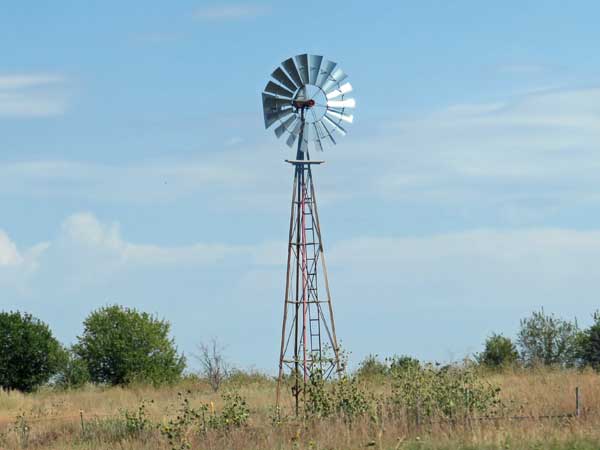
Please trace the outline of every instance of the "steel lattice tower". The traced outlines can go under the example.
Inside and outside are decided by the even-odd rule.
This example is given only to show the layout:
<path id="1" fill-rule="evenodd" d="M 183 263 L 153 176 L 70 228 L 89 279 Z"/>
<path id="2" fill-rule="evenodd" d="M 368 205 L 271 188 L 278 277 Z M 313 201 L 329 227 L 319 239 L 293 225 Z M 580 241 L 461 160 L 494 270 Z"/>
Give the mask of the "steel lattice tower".
<path id="1" fill-rule="evenodd" d="M 281 387 L 285 369 L 288 368 L 293 377 L 292 392 L 295 398 L 295 411 L 299 410 L 300 397 L 303 396 L 308 377 L 317 368 L 325 379 L 333 373 L 341 371 L 331 296 L 329 286 L 311 166 L 323 162 L 302 159 L 309 154 L 298 152 L 297 160 L 289 161 L 294 167 L 294 179 L 292 195 L 285 295 L 277 392 L 277 404 L 279 405 Z M 325 290 L 324 300 L 319 294 L 319 285 L 322 279 Z"/>

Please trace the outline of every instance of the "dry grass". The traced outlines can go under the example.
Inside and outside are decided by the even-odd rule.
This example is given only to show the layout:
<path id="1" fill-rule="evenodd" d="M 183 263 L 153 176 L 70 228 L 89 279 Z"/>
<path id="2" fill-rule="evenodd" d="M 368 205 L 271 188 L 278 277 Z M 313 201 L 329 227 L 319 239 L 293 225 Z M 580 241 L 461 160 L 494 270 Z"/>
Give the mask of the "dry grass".
<path id="1" fill-rule="evenodd" d="M 430 449 L 434 450 L 453 449 L 600 449 L 600 376 L 592 371 L 543 370 L 518 370 L 486 375 L 488 379 L 502 388 L 502 397 L 512 414 L 535 416 L 575 413 L 575 387 L 580 386 L 584 416 L 579 418 L 563 419 L 482 421 L 452 424 L 444 422 L 416 425 L 402 416 L 363 417 L 349 424 L 340 419 L 315 420 L 303 422 L 290 419 L 277 426 L 272 425 L 272 407 L 274 400 L 274 382 L 256 377 L 226 388 L 235 388 L 246 398 L 251 411 L 249 423 L 246 427 L 229 431 L 210 431 L 203 437 L 192 431 L 189 438 L 193 448 L 219 449 Z M 55 391 L 48 389 L 30 395 L 0 392 L 0 448 L 60 449 L 172 449 L 156 427 L 140 433 L 132 433 L 126 429 L 123 411 L 136 411 L 142 400 L 153 400 L 148 405 L 148 414 L 154 424 L 163 423 L 178 413 L 178 392 L 183 392 L 193 406 L 213 403 L 217 412 L 223 407 L 220 396 L 212 392 L 207 384 L 197 380 L 188 380 L 176 386 L 157 388 L 138 386 L 126 388 L 103 388 L 91 386 L 75 391 Z M 387 388 L 384 380 L 366 382 L 370 391 L 385 392 Z M 284 409 L 291 412 L 291 401 Z M 15 419 L 24 413 L 23 422 Z M 83 416 L 83 430 L 81 422 L 80 410 Z"/>

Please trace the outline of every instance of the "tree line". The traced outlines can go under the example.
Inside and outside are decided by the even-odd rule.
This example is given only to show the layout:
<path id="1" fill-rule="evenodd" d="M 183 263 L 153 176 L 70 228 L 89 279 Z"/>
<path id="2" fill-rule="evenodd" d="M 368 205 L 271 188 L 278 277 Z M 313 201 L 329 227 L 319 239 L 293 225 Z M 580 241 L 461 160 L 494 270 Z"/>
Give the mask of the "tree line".
<path id="1" fill-rule="evenodd" d="M 593 324 L 588 328 L 580 329 L 576 320 L 570 321 L 545 312 L 543 308 L 538 311 L 534 311 L 530 316 L 520 320 L 519 330 L 514 340 L 499 333 L 493 333 L 485 340 L 482 351 L 466 358 L 466 362 L 469 366 L 474 364 L 487 369 L 503 369 L 513 367 L 531 368 L 543 366 L 565 368 L 584 368 L 589 367 L 600 371 L 600 311 L 593 314 Z M 420 366 L 420 361 L 409 356 L 395 356 L 382 361 L 374 354 L 366 357 L 359 365 L 357 372 L 361 376 L 384 375 Z"/>
<path id="2" fill-rule="evenodd" d="M 117 305 L 100 308 L 90 313 L 83 323 L 84 329 L 74 345 L 68 347 L 61 345 L 53 335 L 47 324 L 29 314 L 16 311 L 0 312 L 0 388 L 29 392 L 48 382 L 65 387 L 76 387 L 89 382 L 113 385 L 121 385 L 137 382 L 160 384 L 179 380 L 186 366 L 186 358 L 178 352 L 173 339 L 169 337 L 170 323 L 147 313 Z"/>
<path id="3" fill-rule="evenodd" d="M 483 365 L 496 368 L 505 366 L 516 365 L 527 367 L 539 366 L 580 367 L 591 367 L 597 370 L 600 369 L 600 312 L 596 312 L 592 315 L 593 324 L 585 329 L 580 329 L 576 320 L 570 321 L 547 313 L 542 309 L 519 321 L 520 325 L 515 341 L 500 334 L 492 334 L 485 342 L 483 351 L 475 356 L 476 361 Z"/>
<path id="4" fill-rule="evenodd" d="M 170 335 L 170 323 L 150 314 L 118 305 L 110 305 L 95 310 L 83 321 L 83 331 L 72 346 L 64 346 L 54 337 L 48 325 L 29 314 L 16 311 L 0 312 L 0 388 L 28 392 L 48 383 L 63 387 L 77 387 L 89 382 L 108 385 L 125 385 L 138 382 L 156 384 L 171 383 L 180 379 L 186 367 L 186 358 L 178 350 Z M 494 333 L 485 340 L 483 351 L 474 355 L 474 362 L 487 368 L 502 368 L 510 366 L 534 367 L 540 365 L 566 367 L 591 367 L 600 371 L 600 311 L 593 314 L 594 323 L 588 328 L 581 330 L 576 321 L 569 321 L 548 313 L 542 309 L 521 320 L 519 330 L 515 339 Z M 230 371 L 223 358 L 222 350 L 213 339 L 211 346 L 200 345 L 198 358 L 206 377 L 215 390 Z M 361 362 L 356 374 L 363 375 L 385 373 L 400 368 L 419 367 L 419 361 L 407 356 L 390 358 L 384 363 L 372 355 Z"/>

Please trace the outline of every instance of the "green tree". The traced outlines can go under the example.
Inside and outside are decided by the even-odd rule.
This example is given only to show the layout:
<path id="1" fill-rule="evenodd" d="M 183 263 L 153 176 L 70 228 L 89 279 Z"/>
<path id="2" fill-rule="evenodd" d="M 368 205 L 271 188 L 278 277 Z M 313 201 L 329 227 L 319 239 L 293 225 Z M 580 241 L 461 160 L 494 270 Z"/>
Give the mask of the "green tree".
<path id="1" fill-rule="evenodd" d="M 600 370 L 600 311 L 598 311 L 593 314 L 594 324 L 580 333 L 578 344 L 578 352 L 580 360 L 582 364 L 592 366 L 595 370 Z"/>
<path id="2" fill-rule="evenodd" d="M 578 328 L 576 323 L 563 320 L 551 314 L 546 314 L 542 308 L 539 312 L 533 312 L 531 316 L 521 320 L 517 342 L 520 352 L 520 356 L 524 363 L 529 366 L 538 364 L 549 365 L 571 366 L 575 364 L 577 357 Z"/>
<path id="3" fill-rule="evenodd" d="M 116 305 L 99 308 L 90 314 L 84 322 L 84 331 L 74 348 L 75 353 L 86 363 L 92 381 L 117 385 L 138 381 L 158 384 L 176 381 L 181 375 L 185 367 L 185 358 L 177 352 L 173 339 L 169 338 L 170 324 L 147 313 Z"/>
<path id="4" fill-rule="evenodd" d="M 48 381 L 58 370 L 63 354 L 62 348 L 58 341 L 54 338 L 48 325 L 26 313 L 14 312 L 0 312 L 0 387 L 7 389 L 14 389 L 29 392 Z"/>
<path id="5" fill-rule="evenodd" d="M 514 364 L 518 359 L 519 355 L 515 345 L 510 338 L 505 337 L 500 334 L 495 334 L 495 333 L 486 339 L 485 343 L 485 347 L 483 352 L 475 356 L 477 362 L 482 365 L 492 368 L 496 368 L 505 367 Z"/>

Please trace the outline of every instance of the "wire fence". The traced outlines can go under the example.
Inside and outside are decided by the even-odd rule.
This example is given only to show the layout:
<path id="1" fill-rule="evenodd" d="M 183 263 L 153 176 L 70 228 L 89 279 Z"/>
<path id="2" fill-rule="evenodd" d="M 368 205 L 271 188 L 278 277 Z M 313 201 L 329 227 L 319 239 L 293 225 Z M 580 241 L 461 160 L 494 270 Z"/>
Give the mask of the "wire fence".
<path id="1" fill-rule="evenodd" d="M 574 409 L 572 412 L 557 414 L 529 415 L 501 416 L 491 416 L 465 417 L 462 421 L 469 422 L 481 422 L 524 421 L 528 420 L 535 421 L 558 419 L 576 419 L 596 416 L 597 412 L 587 409 L 582 408 L 582 397 L 580 388 L 576 386 Z M 71 422 L 80 421 L 83 428 L 86 421 L 90 421 L 99 419 L 118 418 L 123 416 L 115 413 L 95 413 L 87 415 L 82 409 L 78 414 L 61 415 L 40 417 L 20 415 L 12 416 L 0 416 L 0 427 L 5 428 L 17 424 L 20 420 L 29 423 L 58 422 L 66 423 Z M 429 424 L 458 422 L 456 419 L 440 419 L 434 420 L 421 418 L 418 413 L 415 418 L 415 423 L 416 427 L 420 427 Z"/>

